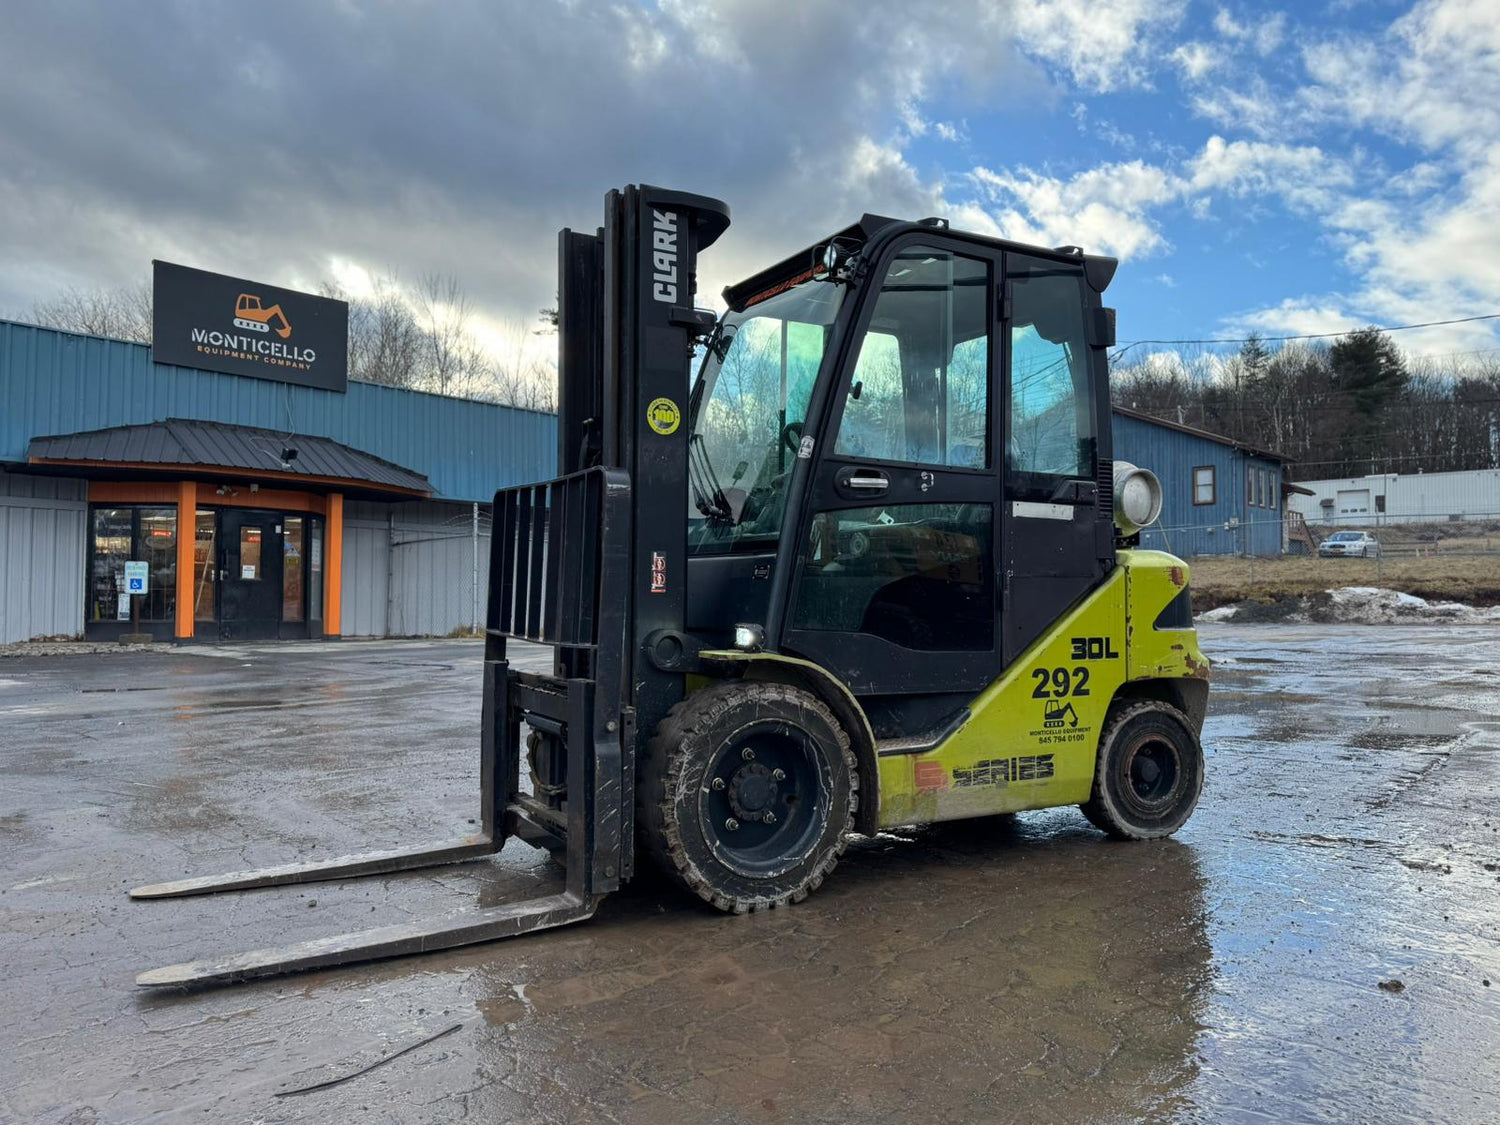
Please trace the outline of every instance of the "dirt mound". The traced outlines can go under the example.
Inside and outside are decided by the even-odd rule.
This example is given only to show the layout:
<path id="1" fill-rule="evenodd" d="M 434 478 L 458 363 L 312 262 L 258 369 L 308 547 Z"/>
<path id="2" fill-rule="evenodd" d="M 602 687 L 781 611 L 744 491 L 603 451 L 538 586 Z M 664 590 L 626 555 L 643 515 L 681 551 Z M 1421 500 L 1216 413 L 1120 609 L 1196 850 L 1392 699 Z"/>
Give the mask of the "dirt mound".
<path id="1" fill-rule="evenodd" d="M 1427 624 L 1443 621 L 1467 624 L 1500 623 L 1500 607 L 1475 607 L 1449 601 L 1430 601 L 1421 597 L 1393 590 L 1372 587 L 1352 586 L 1270 600 L 1241 601 L 1205 612 L 1196 619 L 1201 622 L 1265 623 L 1272 622 L 1344 624 Z"/>

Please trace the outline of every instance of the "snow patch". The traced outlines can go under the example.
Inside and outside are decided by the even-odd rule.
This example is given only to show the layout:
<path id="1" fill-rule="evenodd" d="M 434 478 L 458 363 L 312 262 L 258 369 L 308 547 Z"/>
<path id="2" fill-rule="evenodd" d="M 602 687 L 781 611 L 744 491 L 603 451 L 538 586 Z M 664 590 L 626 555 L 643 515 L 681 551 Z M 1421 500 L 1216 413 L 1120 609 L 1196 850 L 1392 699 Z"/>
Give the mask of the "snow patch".
<path id="1" fill-rule="evenodd" d="M 1473 607 L 1454 602 L 1436 602 L 1402 592 L 1372 587 L 1342 587 L 1315 594 L 1282 599 L 1274 603 L 1242 602 L 1220 607 L 1199 615 L 1197 620 L 1205 623 L 1282 621 L 1292 623 L 1366 624 L 1420 624 L 1444 621 L 1468 624 L 1500 623 L 1500 607 Z"/>

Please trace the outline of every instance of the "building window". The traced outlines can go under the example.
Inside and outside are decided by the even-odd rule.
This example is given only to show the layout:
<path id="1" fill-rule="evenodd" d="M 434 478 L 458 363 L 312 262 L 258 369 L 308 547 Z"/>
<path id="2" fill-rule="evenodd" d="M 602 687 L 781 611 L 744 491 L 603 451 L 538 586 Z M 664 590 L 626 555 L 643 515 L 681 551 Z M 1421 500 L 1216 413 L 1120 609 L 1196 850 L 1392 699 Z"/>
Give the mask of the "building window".
<path id="1" fill-rule="evenodd" d="M 1216 502 L 1215 466 L 1200 466 L 1193 469 L 1193 502 L 1194 506 L 1211 505 Z"/>
<path id="2" fill-rule="evenodd" d="M 194 570 L 194 617 L 196 622 L 212 622 L 216 619 L 215 600 L 217 571 L 216 554 L 216 516 L 212 510 L 197 509 L 195 521 Z"/>
<path id="3" fill-rule="evenodd" d="M 1274 470 L 1267 470 L 1266 474 L 1267 480 L 1267 495 L 1268 507 L 1274 511 L 1278 509 L 1278 495 L 1279 489 Z"/>
<path id="4" fill-rule="evenodd" d="M 303 588 L 303 558 L 304 520 L 302 516 L 289 515 L 284 518 L 283 548 L 284 552 L 282 620 L 286 622 L 300 622 L 304 620 Z"/>
<path id="5" fill-rule="evenodd" d="M 308 517 L 308 581 L 307 614 L 309 621 L 321 624 L 323 617 L 323 521 L 316 517 Z"/>
<path id="6" fill-rule="evenodd" d="M 140 599 L 139 620 L 153 622 L 169 622 L 174 619 L 176 591 L 176 509 L 172 507 L 118 506 L 92 509 L 92 535 L 88 598 L 88 618 L 89 622 L 130 621 L 133 607 L 125 585 L 125 562 L 144 561 L 147 565 L 148 593 Z"/>

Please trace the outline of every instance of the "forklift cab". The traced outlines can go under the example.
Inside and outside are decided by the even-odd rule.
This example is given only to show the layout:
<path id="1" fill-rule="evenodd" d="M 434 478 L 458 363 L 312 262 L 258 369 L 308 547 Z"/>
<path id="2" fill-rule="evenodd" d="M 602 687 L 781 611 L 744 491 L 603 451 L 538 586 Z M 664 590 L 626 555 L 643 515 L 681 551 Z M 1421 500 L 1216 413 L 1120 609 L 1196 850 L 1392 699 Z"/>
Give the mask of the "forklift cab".
<path id="1" fill-rule="evenodd" d="M 712 644 L 729 644 L 733 624 L 756 623 L 771 646 L 826 667 L 865 702 L 878 737 L 908 737 L 943 724 L 1114 563 L 1113 511 L 1100 507 L 1099 480 L 1110 472 L 1104 359 L 1108 322 L 1088 273 L 1106 280 L 1114 263 L 1065 251 L 1048 258 L 950 234 L 943 227 L 867 217 L 829 242 L 727 291 L 730 308 L 712 335 L 690 398 L 687 630 Z"/>

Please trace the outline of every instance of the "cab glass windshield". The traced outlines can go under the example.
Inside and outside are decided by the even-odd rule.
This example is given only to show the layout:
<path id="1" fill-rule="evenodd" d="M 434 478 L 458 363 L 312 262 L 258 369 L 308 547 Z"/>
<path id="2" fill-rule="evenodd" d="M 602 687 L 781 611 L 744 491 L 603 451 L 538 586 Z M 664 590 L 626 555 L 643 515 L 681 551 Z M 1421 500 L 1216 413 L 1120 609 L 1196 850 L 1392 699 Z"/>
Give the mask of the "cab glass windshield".
<path id="1" fill-rule="evenodd" d="M 734 551 L 773 550 L 782 525 L 786 482 L 799 447 L 809 399 L 845 286 L 829 280 L 810 279 L 724 318 L 702 365 L 691 401 L 689 520 L 689 552 L 695 554 L 719 554 Z"/>

